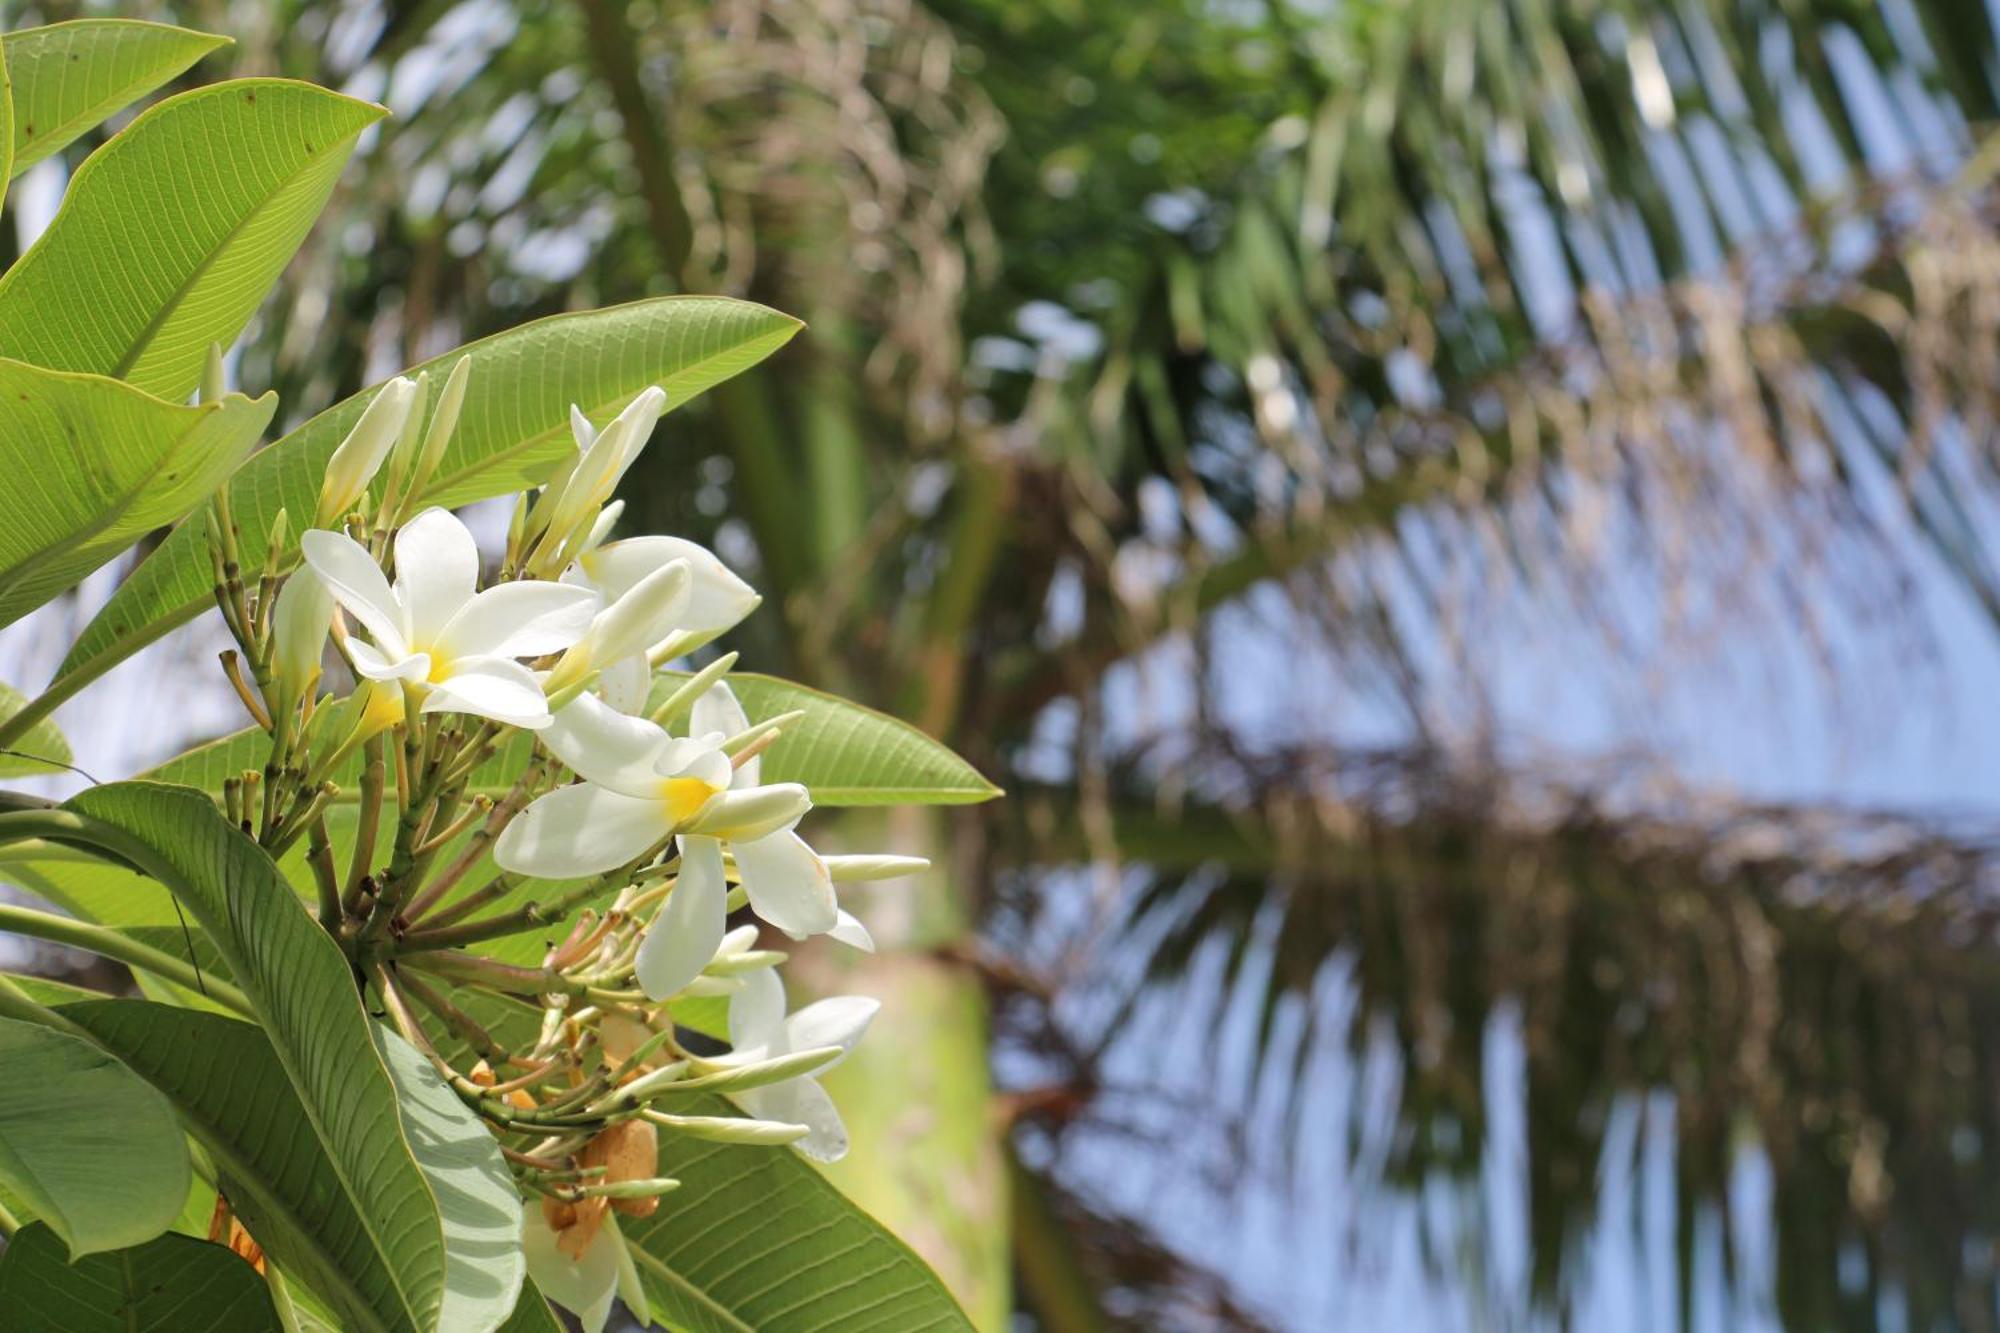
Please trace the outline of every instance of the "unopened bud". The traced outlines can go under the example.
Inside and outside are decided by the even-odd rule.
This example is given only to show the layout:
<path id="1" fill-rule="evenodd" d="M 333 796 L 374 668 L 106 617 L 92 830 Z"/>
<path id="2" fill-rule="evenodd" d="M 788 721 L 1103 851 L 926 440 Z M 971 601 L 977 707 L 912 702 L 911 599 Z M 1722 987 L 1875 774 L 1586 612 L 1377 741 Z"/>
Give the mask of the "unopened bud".
<path id="1" fill-rule="evenodd" d="M 707 1141 L 764 1146 L 781 1146 L 796 1142 L 811 1133 L 807 1125 L 731 1117 L 681 1116 L 649 1110 L 642 1114 L 646 1121 L 677 1134 Z"/>
<path id="2" fill-rule="evenodd" d="M 807 789 L 798 783 L 782 783 L 720 792 L 706 803 L 685 831 L 743 841 L 753 840 L 789 827 L 811 809 L 812 803 Z"/>
<path id="3" fill-rule="evenodd" d="M 199 393 L 199 402 L 206 404 L 217 402 L 226 394 L 223 352 L 220 343 L 211 342 L 206 355 Z"/>
<path id="4" fill-rule="evenodd" d="M 893 855 L 823 855 L 822 859 L 835 883 L 885 880 L 913 875 L 928 869 L 931 863 L 925 858 Z"/>
<path id="5" fill-rule="evenodd" d="M 642 653 L 650 643 L 668 631 L 687 605 L 692 577 L 685 561 L 674 561 L 640 581 L 596 615 L 584 637 L 564 654 L 545 683 L 546 690 L 557 691 L 577 680 L 595 666 L 605 666 Z"/>
<path id="6" fill-rule="evenodd" d="M 301 566 L 287 579 L 278 594 L 273 612 L 272 641 L 276 674 L 287 698 L 295 699 L 305 694 L 320 671 L 322 654 L 336 604 L 331 591 L 309 566 Z"/>
<path id="7" fill-rule="evenodd" d="M 320 527 L 331 527 L 361 499 L 402 431 L 416 399 L 417 383 L 400 375 L 382 387 L 368 405 L 353 428 L 328 461 L 320 495 L 315 524 Z"/>

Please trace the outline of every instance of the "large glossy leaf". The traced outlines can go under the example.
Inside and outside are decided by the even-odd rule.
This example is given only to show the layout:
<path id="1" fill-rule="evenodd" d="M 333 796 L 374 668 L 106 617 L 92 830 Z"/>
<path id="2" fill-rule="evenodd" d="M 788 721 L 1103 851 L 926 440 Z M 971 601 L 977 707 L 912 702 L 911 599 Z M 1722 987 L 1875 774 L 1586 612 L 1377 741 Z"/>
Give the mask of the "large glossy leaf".
<path id="1" fill-rule="evenodd" d="M 554 316 L 472 344 L 420 366 L 445 371 L 463 354 L 474 358 L 469 394 L 450 448 L 428 498 L 447 505 L 499 495 L 544 478 L 550 464 L 570 445 L 568 410 L 574 402 L 598 420 L 653 383 L 667 389 L 670 409 L 768 356 L 797 332 L 799 321 L 760 306 L 724 298 L 664 297 L 592 312 Z M 190 530 L 173 534 L 132 575 L 79 637 L 45 698 L 59 700 L 210 604 L 210 572 L 199 534 Z M 231 505 L 255 557 L 279 507 L 296 516 L 312 513 L 326 461 L 376 392 L 371 388 L 324 412 L 252 458 L 230 483 Z"/>
<path id="2" fill-rule="evenodd" d="M 377 1027 L 377 1042 L 399 1093 L 405 1133 L 439 1203 L 448 1251 L 446 1292 L 438 1328 L 469 1333 L 488 1333 L 507 1322 L 516 1306 L 526 1274 L 521 1242 L 522 1202 L 495 1138 L 443 1081 L 427 1058 L 394 1032 Z"/>
<path id="3" fill-rule="evenodd" d="M 0 1180 L 59 1235 L 73 1257 L 147 1242 L 172 1225 L 188 1193 L 190 1169 L 181 1131 L 165 1098 L 112 1057 L 83 1039 L 28 1022 L 0 1018 Z"/>
<path id="4" fill-rule="evenodd" d="M 105 785 L 83 792 L 61 808 L 84 821 L 67 837 L 128 861 L 171 889 L 215 946 L 259 1018 L 302 1111 L 292 1130 L 316 1136 L 375 1253 L 381 1256 L 390 1278 L 388 1327 L 433 1328 L 444 1297 L 446 1263 L 442 1227 L 432 1193 L 404 1138 L 395 1086 L 379 1054 L 347 962 L 334 942 L 320 929 L 264 852 L 226 821 L 209 798 L 189 789 L 134 782 Z"/>
<path id="5" fill-rule="evenodd" d="M 4 751 L 0 751 L 0 776 L 9 777 L 62 771 L 71 761 L 73 756 L 66 739 L 52 721 L 43 719 L 18 738 Z M 10 686 L 0 683 L 0 722 L 20 711 L 29 700 Z"/>
<path id="6" fill-rule="evenodd" d="M 775 677 L 745 672 L 728 678 L 752 723 L 800 709 L 807 714 L 764 753 L 762 777 L 765 782 L 799 782 L 809 787 L 817 804 L 830 806 L 939 805 L 980 803 L 1003 793 L 951 750 L 912 725 L 850 701 Z M 656 694 L 675 677 L 666 674 L 656 685 Z"/>
<path id="7" fill-rule="evenodd" d="M 226 1248 L 182 1235 L 165 1234 L 142 1245 L 67 1263 L 59 1238 L 45 1225 L 23 1227 L 0 1256 L 0 1314 L 9 1333 L 181 1333 L 198 1328 L 203 1333 L 279 1333 L 281 1325 L 264 1282 L 252 1266 Z"/>
<path id="8" fill-rule="evenodd" d="M 413 1326 L 396 1286 L 397 1258 L 382 1247 L 383 1228 L 368 1225 L 365 1202 L 351 1191 L 314 1135 L 289 1132 L 307 1116 L 269 1041 L 255 1026 L 225 1017 L 125 999 L 68 1004 L 60 1010 L 168 1095 L 224 1173 L 232 1202 L 251 1232 L 286 1271 L 306 1283 L 354 1329 L 399 1329 Z M 405 1105 L 404 1120 L 420 1159 L 437 1159 L 429 1174 L 431 1187 L 469 1248 L 456 1258 L 494 1259 L 493 1276 L 454 1275 L 469 1296 L 484 1283 L 506 1283 L 505 1259 L 491 1244 L 508 1221 L 506 1200 L 496 1194 L 493 1173 L 498 1154 L 489 1135 L 483 1147 L 493 1161 L 480 1161 L 463 1123 L 428 1106 L 414 1113 Z M 490 1329 L 492 1321 L 441 1322 L 439 1328 Z M 447 1296 L 446 1309 L 470 1308 Z M 518 1229 L 518 1201 L 512 1203 L 512 1226 Z"/>
<path id="9" fill-rule="evenodd" d="M 251 449 L 276 409 L 274 394 L 254 401 L 236 394 L 204 406 L 178 406 L 99 375 L 58 372 L 0 358 L 0 475 L 8 479 L 0 497 L 0 624 L 9 623 L 62 592 L 152 530 L 179 520 L 209 497 Z"/>
<path id="10" fill-rule="evenodd" d="M 198 382 L 210 344 L 232 344 L 306 234 L 361 132 L 385 114 L 384 109 L 302 83 L 272 78 L 225 82 L 170 98 L 146 111 L 80 167 L 51 226 L 0 282 L 0 353 L 53 368 L 112 375 L 171 400 L 185 399 Z"/>
<path id="11" fill-rule="evenodd" d="M 12 53 L 5 50 L 5 43 L 0 41 L 0 200 L 4 200 L 8 183 L 13 173 L 13 163 L 16 156 L 15 130 L 16 122 L 13 97 L 13 84 L 6 57 Z"/>
<path id="12" fill-rule="evenodd" d="M 163 24 L 122 19 L 92 18 L 22 30 L 5 36 L 5 67 L 13 85 L 12 176 L 58 151 L 109 116 L 161 86 L 231 39 Z"/>
<path id="13" fill-rule="evenodd" d="M 855 703 L 772 676 L 741 672 L 728 678 L 753 723 L 799 709 L 807 714 L 764 753 L 763 780 L 773 782 L 802 782 L 810 788 L 816 804 L 833 807 L 978 803 L 1001 795 L 1000 790 L 946 746 L 907 723 Z M 248 728 L 195 749 L 156 768 L 147 776 L 219 793 L 224 779 L 263 764 L 270 741 L 260 729 Z M 510 789 L 525 764 L 533 740 L 521 733 L 475 773 L 472 789 L 498 796 Z M 655 682 L 652 703 L 662 702 L 687 676 L 664 671 Z M 354 782 L 344 783 L 343 795 L 353 795 Z"/>

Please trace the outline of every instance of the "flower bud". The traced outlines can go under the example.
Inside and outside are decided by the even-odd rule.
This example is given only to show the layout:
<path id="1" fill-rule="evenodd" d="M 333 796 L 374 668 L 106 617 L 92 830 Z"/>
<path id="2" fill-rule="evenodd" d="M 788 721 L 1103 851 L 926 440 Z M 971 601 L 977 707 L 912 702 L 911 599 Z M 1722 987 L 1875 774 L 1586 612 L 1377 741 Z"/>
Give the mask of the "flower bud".
<path id="1" fill-rule="evenodd" d="M 564 654 L 545 683 L 548 692 L 559 691 L 595 667 L 603 667 L 645 652 L 649 645 L 670 631 L 688 604 L 691 582 L 690 569 L 685 561 L 674 561 L 641 580 L 596 615 L 584 637 Z"/>
<path id="2" fill-rule="evenodd" d="M 926 858 L 894 855 L 822 855 L 823 860 L 834 882 L 853 882 L 891 879 L 916 874 L 928 869 L 931 863 Z"/>
<path id="3" fill-rule="evenodd" d="M 359 501 L 402 432 L 418 393 L 415 381 L 399 376 L 381 388 L 328 462 L 320 494 L 315 526 L 331 527 Z"/>
<path id="4" fill-rule="evenodd" d="M 760 604 L 761 597 L 707 548 L 687 540 L 666 536 L 642 536 L 611 542 L 583 554 L 578 561 L 584 573 L 609 599 L 617 596 L 654 570 L 674 560 L 687 560 L 694 580 L 683 628 L 700 633 L 719 633 L 735 626 Z"/>
<path id="5" fill-rule="evenodd" d="M 198 401 L 203 404 L 218 402 L 226 394 L 226 383 L 222 348 L 219 343 L 211 342 L 205 360 Z"/>
<path id="6" fill-rule="evenodd" d="M 321 671 L 321 660 L 335 605 L 331 590 L 309 567 L 301 565 L 285 582 L 277 596 L 272 620 L 272 649 L 276 674 L 286 699 L 297 700 L 308 691 Z"/>
<path id="7" fill-rule="evenodd" d="M 750 841 L 789 827 L 811 809 L 812 803 L 807 789 L 798 783 L 782 783 L 720 792 L 704 805 L 685 831 L 741 841 Z"/>

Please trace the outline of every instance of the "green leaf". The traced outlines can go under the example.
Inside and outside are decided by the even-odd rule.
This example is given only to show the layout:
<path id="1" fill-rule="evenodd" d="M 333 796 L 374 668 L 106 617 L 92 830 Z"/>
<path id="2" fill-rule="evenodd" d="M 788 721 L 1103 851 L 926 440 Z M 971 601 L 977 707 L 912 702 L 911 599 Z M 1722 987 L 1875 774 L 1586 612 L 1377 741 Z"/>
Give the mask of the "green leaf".
<path id="1" fill-rule="evenodd" d="M 39 1223 L 21 1229 L 0 1257 L 0 1303 L 9 1333 L 180 1333 L 197 1327 L 205 1333 L 279 1333 L 281 1326 L 264 1282 L 252 1266 L 224 1247 L 176 1234 L 163 1235 L 145 1244 L 68 1263 L 55 1232 Z"/>
<path id="2" fill-rule="evenodd" d="M 18 155 L 15 140 L 15 128 L 17 121 L 15 113 L 13 80 L 8 67 L 13 53 L 11 41 L 0 42 L 0 201 L 4 201 L 7 185 L 13 174 L 15 160 Z"/>
<path id="3" fill-rule="evenodd" d="M 773 676 L 745 673 L 727 677 L 752 724 L 798 709 L 807 713 L 764 753 L 761 778 L 767 782 L 797 782 L 808 786 L 816 804 L 828 806 L 947 805 L 980 803 L 1000 796 L 1003 792 L 947 747 L 906 722 L 829 694 Z M 664 672 L 655 683 L 655 705 L 686 675 Z"/>
<path id="4" fill-rule="evenodd" d="M 679 1179 L 683 1186 L 651 1218 L 619 1220 L 656 1314 L 670 1325 L 700 1333 L 829 1333 L 867 1326 L 909 1331 L 972 1328 L 937 1276 L 907 1246 L 858 1208 L 810 1164 L 792 1152 L 712 1143 L 661 1133 L 658 1174 Z M 688 1114 L 731 1115 L 734 1111 L 720 1098 L 691 1099 Z"/>
<path id="5" fill-rule="evenodd" d="M 189 1191 L 190 1167 L 181 1131 L 168 1101 L 114 1058 L 81 1039 L 28 1022 L 0 1018 L 0 1145 L 0 1179 L 61 1237 L 73 1258 L 138 1244 L 157 1236 L 173 1224 Z"/>
<path id="6" fill-rule="evenodd" d="M 502 1326 L 514 1310 L 525 1279 L 525 1261 L 521 1245 L 522 1201 L 494 1137 L 442 1080 L 428 1059 L 394 1032 L 377 1027 L 377 1043 L 399 1093 L 405 1133 L 439 1203 L 448 1253 L 446 1291 L 438 1328 L 484 1333 Z"/>
<path id="7" fill-rule="evenodd" d="M 723 297 L 662 297 L 598 311 L 550 317 L 466 346 L 417 368 L 446 372 L 462 354 L 474 358 L 469 393 L 453 441 L 427 497 L 436 504 L 463 504 L 538 483 L 570 443 L 568 411 L 573 402 L 600 420 L 651 384 L 667 389 L 670 409 L 760 361 L 781 346 L 801 327 L 797 320 L 760 306 Z M 172 534 L 126 581 L 74 644 L 44 700 L 59 700 L 212 604 L 211 574 L 200 532 L 185 530 Z M 231 509 L 243 530 L 247 559 L 261 561 L 265 536 L 281 506 L 295 517 L 313 513 L 326 461 L 377 391 L 373 387 L 329 409 L 253 457 L 230 482 Z M 296 551 L 297 521 L 285 561 Z"/>
<path id="8" fill-rule="evenodd" d="M 168 886 L 214 943 L 236 983 L 250 1000 L 301 1107 L 302 1127 L 316 1136 L 373 1249 L 393 1279 L 389 1291 L 379 1293 L 384 1327 L 432 1329 L 444 1297 L 446 1266 L 442 1225 L 430 1190 L 403 1135 L 396 1089 L 379 1054 L 346 958 L 307 912 L 267 855 L 225 819 L 208 797 L 193 790 L 136 782 L 104 785 L 81 793 L 55 812 L 0 816 L 29 829 L 48 823 L 55 835 L 115 855 Z"/>
<path id="9" fill-rule="evenodd" d="M 123 19 L 85 19 L 12 32 L 5 37 L 5 66 L 14 88 L 14 122 L 11 135 L 13 177 L 63 148 L 114 113 L 164 84 L 231 39 L 163 24 Z"/>
<path id="10" fill-rule="evenodd" d="M 810 788 L 815 804 L 831 807 L 968 804 L 991 800 L 1002 792 L 946 746 L 907 723 L 852 702 L 772 676 L 742 672 L 727 677 L 753 723 L 799 709 L 806 713 L 765 752 L 762 776 L 766 782 L 802 782 Z M 193 749 L 149 772 L 149 779 L 195 786 L 217 795 L 225 778 L 262 766 L 270 746 L 267 735 L 253 726 Z M 510 790 L 526 763 L 533 738 L 521 732 L 510 737 L 474 774 L 469 790 L 498 797 Z M 688 677 L 684 672 L 662 672 L 655 680 L 650 704 L 656 706 Z M 349 773 L 333 775 L 342 785 L 341 799 L 355 800 L 356 786 Z"/>
<path id="11" fill-rule="evenodd" d="M 0 353 L 52 368 L 112 375 L 170 400 L 184 399 L 198 384 L 210 343 L 232 344 L 309 230 L 362 131 L 386 113 L 383 109 L 303 83 L 274 79 L 229 81 L 185 93 L 151 107 L 86 161 L 74 176 L 56 218 L 36 244 L 0 280 Z"/>
<path id="12" fill-rule="evenodd" d="M 268 1039 L 257 1027 L 232 1018 L 141 1001 L 116 999 L 67 1004 L 59 1010 L 170 1098 L 225 1178 L 232 1203 L 247 1228 L 279 1265 L 333 1304 L 353 1328 L 371 1330 L 413 1327 L 397 1288 L 396 1258 L 377 1241 L 385 1230 L 364 1217 L 365 1203 L 343 1180 L 321 1143 L 311 1134 L 270 1132 L 272 1126 L 295 1126 L 307 1121 L 306 1111 Z"/>
<path id="13" fill-rule="evenodd" d="M 214 404 L 181 407 L 98 375 L 63 373 L 0 358 L 0 475 L 9 479 L 0 497 L 0 626 L 58 595 L 155 528 L 175 523 L 207 499 L 246 456 L 276 410 L 275 394 L 254 400 L 233 394 Z"/>
<path id="14" fill-rule="evenodd" d="M 74 758 L 66 739 L 52 721 L 43 719 L 30 728 L 25 734 L 15 739 L 5 752 L 0 752 L 0 777 L 12 777 L 62 771 Z M 29 701 L 19 691 L 0 683 L 0 723 L 19 712 Z"/>

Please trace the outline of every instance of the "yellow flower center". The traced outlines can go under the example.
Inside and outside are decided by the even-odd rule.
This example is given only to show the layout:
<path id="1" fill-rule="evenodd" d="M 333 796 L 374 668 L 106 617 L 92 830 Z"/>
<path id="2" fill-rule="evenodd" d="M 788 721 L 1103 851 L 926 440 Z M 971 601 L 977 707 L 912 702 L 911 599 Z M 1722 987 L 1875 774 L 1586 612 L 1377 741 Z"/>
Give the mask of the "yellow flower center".
<path id="1" fill-rule="evenodd" d="M 666 809 L 668 821 L 677 825 L 691 818 L 720 790 L 699 778 L 687 777 L 663 779 L 660 785 L 660 798 Z"/>

